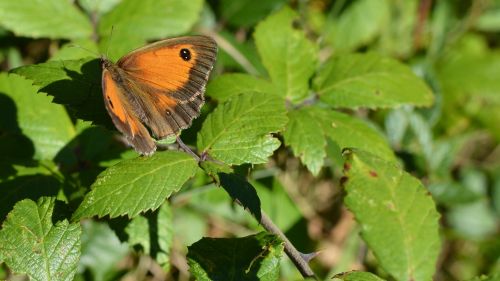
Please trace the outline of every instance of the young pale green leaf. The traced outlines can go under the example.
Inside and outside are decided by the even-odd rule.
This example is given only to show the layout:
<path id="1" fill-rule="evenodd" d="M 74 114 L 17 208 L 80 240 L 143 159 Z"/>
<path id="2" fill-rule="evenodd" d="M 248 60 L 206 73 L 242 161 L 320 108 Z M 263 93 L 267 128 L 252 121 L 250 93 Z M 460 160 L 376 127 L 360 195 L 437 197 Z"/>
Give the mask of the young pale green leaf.
<path id="1" fill-rule="evenodd" d="M 254 164 L 266 162 L 268 157 L 280 146 L 279 140 L 273 137 L 271 133 L 279 132 L 283 129 L 287 121 L 285 103 L 283 99 L 275 95 L 254 92 L 236 96 L 216 108 L 207 118 L 204 122 L 201 131 L 198 133 L 197 144 L 198 149 L 204 153 L 208 153 L 212 157 L 229 164 L 255 163 Z"/>
<path id="2" fill-rule="evenodd" d="M 189 247 L 187 257 L 191 272 L 196 280 L 204 281 L 219 280 L 252 280 L 271 281 L 278 280 L 279 274 L 279 264 L 283 251 L 283 243 L 276 236 L 262 232 L 261 233 L 241 238 L 204 238 Z"/>
<path id="3" fill-rule="evenodd" d="M 423 185 L 416 179 L 391 162 L 386 162 L 367 152 L 347 150 L 345 154 L 346 160 L 345 172 L 347 177 L 345 202 L 347 206 L 354 214 L 362 228 L 361 235 L 377 258 L 382 268 L 397 280 L 413 280 L 418 281 L 431 280 L 436 268 L 436 264 L 441 245 L 439 237 L 439 214 L 436 210 L 435 204 Z"/>
<path id="4" fill-rule="evenodd" d="M 327 31 L 326 40 L 330 41 L 334 48 L 343 51 L 348 51 L 353 50 L 368 43 L 376 37 L 383 29 L 386 25 L 389 18 L 390 10 L 390 5 L 388 0 L 361 0 L 355 2 L 344 11 L 337 20 L 326 27 Z"/>
<path id="5" fill-rule="evenodd" d="M 79 270 L 85 269 L 92 273 L 92 280 L 100 281 L 107 280 L 105 276 L 110 276 L 116 268 L 116 265 L 129 253 L 127 245 L 125 243 L 121 243 L 115 232 L 111 229 L 107 223 L 89 220 L 82 222 L 82 239 L 81 252 L 82 252 L 79 263 Z"/>
<path id="6" fill-rule="evenodd" d="M 305 107 L 298 110 L 290 111 L 288 115 L 289 119 L 284 135 L 285 144 L 291 147 L 294 155 L 300 157 L 301 161 L 309 170 L 313 175 L 317 175 L 323 165 L 326 154 L 325 148 L 327 143 L 323 129 L 318 121 L 312 114 L 314 109 L 310 107 Z"/>
<path id="7" fill-rule="evenodd" d="M 13 72 L 31 80 L 33 84 L 39 87 L 38 91 L 42 92 L 54 97 L 53 102 L 68 106 L 71 114 L 80 119 L 90 121 L 96 124 L 102 124 L 108 127 L 112 127 L 109 116 L 104 106 L 101 87 L 101 68 L 98 59 L 87 58 L 79 60 L 55 61 L 34 65 L 29 65 L 14 69 Z"/>
<path id="8" fill-rule="evenodd" d="M 170 151 L 165 152 L 158 152 L 150 157 L 140 157 L 129 160 L 125 160 L 109 168 L 99 175 L 91 190 L 85 197 L 83 201 L 73 215 L 74 220 L 96 215 L 100 217 L 108 215 L 112 217 L 123 216 L 134 217 L 141 212 L 158 208 L 168 196 L 179 190 L 186 181 L 195 174 L 197 164 L 193 157 L 185 153 Z"/>
<path id="9" fill-rule="evenodd" d="M 307 39 L 305 35 L 301 30 L 294 28 L 294 21 L 299 17 L 292 9 L 285 7 L 280 11 L 272 15 L 257 25 L 254 35 L 256 46 L 263 62 L 270 75 L 272 82 L 278 90 L 279 94 L 284 96 L 293 101 L 301 101 L 309 95 L 309 80 L 315 71 L 317 58 L 317 46 Z"/>
<path id="10" fill-rule="evenodd" d="M 78 223 L 70 223 L 66 220 L 60 221 L 53 225 L 52 216 L 55 204 L 55 198 L 43 197 L 36 203 L 28 199 L 18 202 L 4 223 L 0 232 L 0 257 L 14 272 L 27 274 L 31 280 L 73 280 L 80 255 L 81 235 L 81 229 Z"/>
<path id="11" fill-rule="evenodd" d="M 71 39 L 89 37 L 92 33 L 92 27 L 89 20 L 70 1 L 52 0 L 37 1 L 29 0 L 0 0 L 0 25 L 20 36 L 36 38 L 46 37 L 55 39 L 60 38 Z"/>
<path id="12" fill-rule="evenodd" d="M 37 94 L 37 87 L 32 86 L 32 82 L 14 74 L 9 74 L 4 73 L 0 75 L 0 94 L 6 95 L 13 103 L 14 108 L 8 110 L 0 113 L 1 114 L 16 114 L 13 116 L 2 116 L 2 119 L 16 120 L 13 125 L 18 126 L 24 135 L 28 137 L 33 143 L 35 151 L 34 158 L 38 160 L 45 159 L 52 159 L 57 153 L 61 149 L 74 137 L 75 133 L 74 127 L 64 107 L 51 103 L 51 98 L 43 94 Z"/>
<path id="13" fill-rule="evenodd" d="M 128 244 L 132 247 L 140 246 L 142 252 L 150 255 L 167 273 L 170 267 L 169 260 L 170 249 L 172 242 L 174 229 L 173 228 L 173 214 L 168 202 L 164 202 L 158 210 L 135 217 L 127 226 L 125 230 L 129 237 Z"/>
<path id="14" fill-rule="evenodd" d="M 374 53 L 366 54 L 348 54 L 332 58 L 320 69 L 318 74 L 314 81 L 314 86 L 321 100 L 333 107 L 340 107 L 357 108 L 361 107 L 374 108 L 395 107 L 403 105 L 428 106 L 432 104 L 433 100 L 433 96 L 431 91 L 422 80 L 412 73 L 411 69 L 403 64 L 391 58 L 381 56 Z"/>
<path id="15" fill-rule="evenodd" d="M 311 112 L 315 117 L 317 122 L 322 126 L 325 135 L 333 140 L 340 148 L 353 147 L 367 151 L 389 161 L 396 161 L 393 151 L 392 151 L 382 133 L 379 132 L 359 118 L 336 111 L 316 108 L 315 110 Z"/>
<path id="16" fill-rule="evenodd" d="M 348 272 L 337 274 L 333 277 L 333 280 L 354 281 L 384 281 L 384 279 L 382 279 L 375 275 L 369 272 L 351 271 L 349 272 Z"/>
<path id="17" fill-rule="evenodd" d="M 140 46 L 149 40 L 157 39 L 161 39 L 166 37 L 180 35 L 188 32 L 198 19 L 203 5 L 203 0 L 180 1 L 176 0 L 147 0 L 143 1 L 129 0 L 124 0 L 107 14 L 103 15 L 99 25 L 99 33 L 103 38 L 102 43 L 103 51 L 109 48 L 109 57 L 116 60 L 129 51 Z M 111 29 L 113 29 L 113 33 L 111 37 Z"/>
<path id="18" fill-rule="evenodd" d="M 224 74 L 217 77 L 208 84 L 206 94 L 220 102 L 224 102 L 236 95 L 256 92 L 274 94 L 278 94 L 276 87 L 271 83 L 266 80 L 255 77 L 247 74 L 239 73 L 235 73 L 233 74 Z"/>

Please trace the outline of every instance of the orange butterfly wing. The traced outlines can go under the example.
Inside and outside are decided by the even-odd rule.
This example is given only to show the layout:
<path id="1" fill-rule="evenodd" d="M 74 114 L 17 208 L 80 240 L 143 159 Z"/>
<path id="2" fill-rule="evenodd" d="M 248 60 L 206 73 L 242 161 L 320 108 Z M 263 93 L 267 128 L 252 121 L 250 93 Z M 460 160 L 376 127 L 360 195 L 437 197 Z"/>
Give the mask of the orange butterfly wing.
<path id="1" fill-rule="evenodd" d="M 193 119 L 199 116 L 201 107 L 204 102 L 203 92 L 216 57 L 217 49 L 216 43 L 212 38 L 204 36 L 189 36 L 164 40 L 137 50 L 119 60 L 117 64 L 126 74 L 126 83 L 138 97 L 140 104 L 144 105 L 144 121 L 156 137 L 160 139 L 177 133 L 181 130 L 190 126 Z"/>
<path id="2" fill-rule="evenodd" d="M 116 65 L 103 58 L 103 91 L 106 107 L 117 129 L 124 134 L 137 151 L 146 155 L 154 152 L 156 146 L 144 124 L 148 127 L 156 138 L 161 139 L 176 134 L 182 129 L 189 127 L 193 119 L 199 116 L 201 107 L 205 101 L 203 95 L 208 78 L 216 58 L 217 46 L 212 38 L 205 36 L 187 36 L 160 41 L 136 50 L 121 58 Z"/>
<path id="3" fill-rule="evenodd" d="M 111 73 L 106 68 L 103 72 L 102 85 L 104 96 L 104 100 L 106 108 L 118 130 L 124 134 L 135 149 L 143 154 L 150 154 L 154 152 L 156 148 L 154 141 L 151 138 L 147 130 L 131 108 L 130 102 L 127 98 L 123 88 L 113 80 Z"/>

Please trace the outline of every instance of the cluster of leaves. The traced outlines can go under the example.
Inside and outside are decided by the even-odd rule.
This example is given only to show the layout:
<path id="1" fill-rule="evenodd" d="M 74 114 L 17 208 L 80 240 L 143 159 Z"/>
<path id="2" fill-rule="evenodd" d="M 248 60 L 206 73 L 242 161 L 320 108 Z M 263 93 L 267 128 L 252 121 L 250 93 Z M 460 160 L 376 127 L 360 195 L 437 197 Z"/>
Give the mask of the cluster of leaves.
<path id="1" fill-rule="evenodd" d="M 318 276 L 346 280 L 465 280 L 487 273 L 483 280 L 495 280 L 499 265 L 498 219 L 500 207 L 499 134 L 500 114 L 500 53 L 495 50 L 500 29 L 500 2 L 483 0 L 470 3 L 378 0 L 337 1 L 233 0 L 210 1 L 196 0 L 80 0 L 76 1 L 48 0 L 35 4 L 30 0 L 0 0 L 0 55 L 5 72 L 0 73 L 0 167 L 0 257 L 3 273 L 25 273 L 35 280 L 66 280 L 79 279 L 113 280 L 128 274 L 141 274 L 141 260 L 153 261 L 148 274 L 158 273 L 160 278 L 184 276 L 183 266 L 170 257 L 187 260 L 192 275 L 199 280 L 291 280 L 299 275 L 284 257 L 284 241 L 274 234 L 264 233 L 258 223 L 265 211 L 298 248 L 314 252 L 336 239 L 335 249 L 343 254 L 332 263 L 318 256 L 313 262 Z M 190 154 L 173 150 L 160 151 L 149 157 L 140 157 L 118 138 L 102 103 L 100 64 L 93 53 L 105 53 L 114 60 L 149 41 L 177 35 L 203 32 L 214 37 L 221 47 L 217 64 L 206 93 L 208 102 L 192 127 L 182 133 L 182 139 L 208 160 L 198 163 Z M 138 259 L 135 269 L 115 267 L 126 255 Z M 217 234 L 244 236 L 239 238 L 201 238 L 208 233 Z M 320 222 L 323 234 L 306 234 Z M 258 220 L 231 204 L 235 199 Z M 357 223 L 341 208 L 344 204 L 354 216 Z M 344 238 L 332 238 L 329 233 L 343 233 Z"/>

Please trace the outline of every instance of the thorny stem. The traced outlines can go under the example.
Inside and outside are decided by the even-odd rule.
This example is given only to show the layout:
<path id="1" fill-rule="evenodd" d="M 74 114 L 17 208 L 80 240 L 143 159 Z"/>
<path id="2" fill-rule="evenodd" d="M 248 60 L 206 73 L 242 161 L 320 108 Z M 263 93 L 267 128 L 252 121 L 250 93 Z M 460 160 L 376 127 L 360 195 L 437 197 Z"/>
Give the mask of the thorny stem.
<path id="1" fill-rule="evenodd" d="M 278 236 L 284 243 L 284 249 L 286 254 L 292 261 L 299 271 L 303 277 L 308 278 L 313 278 L 317 280 L 317 278 L 312 270 L 309 265 L 308 262 L 318 254 L 316 253 L 304 254 L 298 251 L 286 236 L 261 209 L 261 217 L 259 223 L 269 232 Z M 203 154 L 201 158 L 186 145 L 182 141 L 178 136 L 176 138 L 177 142 L 182 149 L 187 152 L 191 154 L 198 162 L 202 161 L 206 161 L 206 160 Z M 236 200 L 240 205 L 240 203 Z"/>
<path id="2" fill-rule="evenodd" d="M 317 279 L 314 273 L 307 262 L 316 254 L 304 254 L 298 251 L 285 235 L 272 221 L 262 210 L 260 224 L 269 232 L 278 236 L 284 243 L 284 248 L 285 252 L 295 265 L 300 272 L 303 277 L 308 278 L 312 278 Z"/>

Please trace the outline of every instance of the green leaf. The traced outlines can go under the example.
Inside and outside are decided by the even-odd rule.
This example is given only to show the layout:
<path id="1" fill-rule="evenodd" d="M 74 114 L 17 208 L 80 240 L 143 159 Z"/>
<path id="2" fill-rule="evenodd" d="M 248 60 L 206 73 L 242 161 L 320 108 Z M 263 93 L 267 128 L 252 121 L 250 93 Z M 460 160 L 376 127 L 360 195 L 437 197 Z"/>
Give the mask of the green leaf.
<path id="1" fill-rule="evenodd" d="M 313 175 L 317 175 L 324 163 L 324 159 L 326 155 L 325 146 L 326 148 L 326 141 L 324 133 L 320 123 L 317 122 L 311 111 L 314 110 L 310 107 L 305 107 L 298 110 L 290 111 L 288 115 L 289 119 L 286 130 L 284 133 L 285 144 L 291 147 L 295 156 L 300 157 L 301 161 L 309 170 Z"/>
<path id="2" fill-rule="evenodd" d="M 138 216 L 133 219 L 127 226 L 125 230 L 129 237 L 128 244 L 133 247 L 139 246 L 143 252 L 149 255 L 167 272 L 168 272 L 170 266 L 169 261 L 170 249 L 172 242 L 174 229 L 173 224 L 173 215 L 170 207 L 166 201 L 157 211 Z"/>
<path id="3" fill-rule="evenodd" d="M 23 164 L 27 162 L 31 162 L 35 152 L 33 143 L 27 136 L 23 134 L 17 120 L 17 109 L 14 100 L 0 91 L 0 155 L 3 155 L 0 158 L 0 178 L 6 178 L 10 175 L 15 173 L 14 169 L 11 165 L 16 164 Z"/>
<path id="4" fill-rule="evenodd" d="M 326 154 L 327 138 L 335 142 L 340 148 L 353 147 L 369 151 L 388 161 L 397 161 L 393 152 L 382 134 L 362 120 L 340 112 L 335 111 L 312 106 L 289 112 L 289 121 L 284 135 L 285 143 L 292 148 L 294 155 L 300 156 L 301 162 L 304 163 L 313 174 L 317 175 L 323 165 Z"/>
<path id="5" fill-rule="evenodd" d="M 204 122 L 201 130 L 198 134 L 197 143 L 198 150 L 208 154 L 212 157 L 229 164 L 255 163 L 254 164 L 266 162 L 268 157 L 280 146 L 279 140 L 271 136 L 271 134 L 282 130 L 287 121 L 285 106 L 285 102 L 279 97 L 274 95 L 259 93 L 256 92 L 239 95 L 218 106 L 207 118 Z"/>
<path id="6" fill-rule="evenodd" d="M 312 113 L 313 113 L 318 122 L 322 127 L 326 136 L 330 138 L 341 148 L 352 147 L 362 149 L 378 156 L 379 157 L 389 161 L 395 161 L 396 159 L 392 150 L 389 146 L 383 134 L 378 131 L 361 119 L 337 111 L 321 109 L 316 108 Z"/>
<path id="7" fill-rule="evenodd" d="M 122 0 L 78 0 L 78 4 L 90 15 L 99 16 L 108 12 L 113 9 L 116 5 L 120 3 Z"/>
<path id="8" fill-rule="evenodd" d="M 481 44 L 487 44 L 474 38 L 466 37 L 460 49 L 453 50 L 448 58 L 439 62 L 438 77 L 442 89 L 443 97 L 443 108 L 444 114 L 442 122 L 448 121 L 448 127 L 455 127 L 457 123 L 474 123 L 469 119 L 476 120 L 488 129 L 495 136 L 497 140 L 500 140 L 500 130 L 497 129 L 500 122 L 500 115 L 498 109 L 500 105 L 500 81 L 495 78 L 500 76 L 500 53 L 496 52 L 487 52 Z M 464 117 L 468 119 L 464 121 Z"/>
<path id="9" fill-rule="evenodd" d="M 314 82 L 315 89 L 319 95 L 321 100 L 333 107 L 343 107 L 354 108 L 365 107 L 370 108 L 391 107 L 395 107 L 407 104 L 418 106 L 428 106 L 432 104 L 434 98 L 431 91 L 422 80 L 412 73 L 411 69 L 405 65 L 391 58 L 386 57 L 382 57 L 374 53 L 366 54 L 348 54 L 331 58 L 320 70 Z"/>
<path id="10" fill-rule="evenodd" d="M 370 42 L 386 27 L 390 14 L 390 6 L 388 0 L 362 0 L 356 1 L 343 12 L 337 20 L 327 27 L 326 39 L 331 42 L 334 48 L 343 51 L 353 50 Z"/>
<path id="11" fill-rule="evenodd" d="M 77 39 L 63 45 L 55 54 L 50 57 L 49 61 L 54 61 L 54 62 L 58 61 L 79 60 L 84 59 L 90 57 L 99 55 L 99 51 L 98 48 L 97 43 L 90 39 L 86 38 L 84 39 Z M 68 65 L 61 65 L 64 67 Z M 57 64 L 53 65 L 57 67 Z M 26 67 L 31 67 L 30 65 Z"/>
<path id="12" fill-rule="evenodd" d="M 201 281 L 210 280 L 259 280 L 265 281 L 277 280 L 279 276 L 279 262 L 283 252 L 283 244 L 276 236 L 268 234 L 262 233 L 241 238 L 204 238 L 189 247 L 187 257 L 191 272 L 196 279 Z"/>
<path id="13" fill-rule="evenodd" d="M 147 0 L 143 1 L 129 0 L 124 0 L 107 14 L 103 15 L 99 25 L 99 33 L 103 39 L 102 42 L 103 51 L 109 48 L 110 53 L 109 56 L 113 59 L 117 59 L 131 50 L 140 46 L 150 40 L 157 39 L 184 34 L 189 31 L 199 18 L 203 4 L 203 0 L 182 1 L 174 0 Z M 113 29 L 113 33 L 111 37 L 111 29 Z"/>
<path id="14" fill-rule="evenodd" d="M 46 93 L 54 97 L 53 102 L 68 106 L 71 114 L 75 117 L 83 120 L 92 121 L 97 124 L 102 124 L 112 128 L 113 126 L 104 106 L 101 87 L 101 67 L 98 59 L 85 58 L 80 60 L 52 61 L 40 64 L 21 67 L 13 70 L 13 72 L 32 80 L 34 85 L 39 86 L 39 91 Z"/>
<path id="15" fill-rule="evenodd" d="M 53 171 L 48 171 L 45 166 L 40 165 L 36 167 L 30 167 L 33 171 L 34 174 L 28 174 L 27 171 L 13 171 L 17 174 L 10 179 L 0 182 L 0 221 L 4 220 L 10 210 L 11 211 L 15 204 L 21 200 L 29 198 L 29 199 L 36 200 L 43 196 L 57 196 L 63 186 L 63 183 L 53 175 L 49 174 Z"/>
<path id="16" fill-rule="evenodd" d="M 244 178 L 236 174 L 219 173 L 220 184 L 228 193 L 234 200 L 238 200 L 244 208 L 248 209 L 256 219 L 259 223 L 261 220 L 261 205 L 260 200 L 254 187 Z"/>
<path id="17" fill-rule="evenodd" d="M 345 202 L 347 206 L 354 214 L 362 228 L 361 235 L 377 258 L 382 268 L 397 280 L 432 280 L 441 246 L 439 235 L 439 214 L 436 210 L 435 204 L 423 185 L 416 179 L 394 164 L 380 159 L 366 152 L 349 150 L 345 152 L 346 161 L 345 172 L 347 177 Z"/>
<path id="18" fill-rule="evenodd" d="M 79 272 L 81 272 L 85 269 L 88 269 L 92 274 L 93 280 L 98 281 L 110 280 L 105 278 L 113 273 L 116 268 L 119 261 L 123 259 L 128 252 L 128 246 L 124 243 L 122 244 L 116 235 L 106 223 L 98 222 L 87 220 L 82 223 L 83 232 L 82 235 L 82 254 L 79 263 Z"/>
<path id="19" fill-rule="evenodd" d="M 21 36 L 36 38 L 46 37 L 55 39 L 60 38 L 70 39 L 88 37 L 92 34 L 92 27 L 89 20 L 69 1 L 53 0 L 36 1 L 30 0 L 18 0 L 14 1 L 8 0 L 0 0 L 0 24 L 9 30 L 13 31 L 16 35 Z"/>
<path id="20" fill-rule="evenodd" d="M 298 19 L 298 15 L 292 9 L 285 7 L 277 13 L 273 14 L 257 25 L 254 35 L 256 46 L 263 62 L 270 75 L 272 82 L 277 88 L 279 94 L 285 96 L 294 102 L 304 100 L 309 94 L 309 80 L 316 70 L 317 52 L 317 46 L 307 39 L 304 33 L 294 27 L 294 21 Z"/>
<path id="21" fill-rule="evenodd" d="M 484 239 L 495 234 L 498 227 L 498 217 L 496 217 L 494 211 L 491 207 L 489 202 L 485 200 L 479 200 L 468 204 L 461 204 L 450 209 L 447 218 L 451 227 L 459 234 L 470 239 Z"/>
<path id="22" fill-rule="evenodd" d="M 333 280 L 340 279 L 338 280 L 349 281 L 384 281 L 384 280 L 373 274 L 368 272 L 352 271 L 351 272 L 347 272 L 336 274 L 333 278 Z"/>
<path id="23" fill-rule="evenodd" d="M 52 159 L 57 153 L 61 149 L 74 137 L 75 133 L 74 127 L 68 115 L 62 106 L 51 103 L 51 98 L 41 94 L 37 94 L 37 88 L 32 85 L 31 81 L 25 79 L 17 75 L 2 73 L 0 76 L 0 93 L 6 95 L 15 103 L 17 114 L 17 125 L 25 136 L 29 137 L 33 143 L 35 150 L 34 159 Z"/>
<path id="24" fill-rule="evenodd" d="M 112 217 L 123 216 L 134 217 L 141 212 L 158 208 L 168 196 L 179 190 L 186 181 L 195 174 L 197 164 L 193 157 L 185 153 L 170 151 L 165 152 L 158 152 L 150 157 L 141 157 L 123 161 L 109 168 L 99 175 L 91 190 L 85 197 L 83 201 L 73 215 L 74 220 L 96 215 L 100 217 L 108 215 Z"/>
<path id="25" fill-rule="evenodd" d="M 225 74 L 218 76 L 209 83 L 207 87 L 206 95 L 215 99 L 219 102 L 224 102 L 233 97 L 239 94 L 245 94 L 255 92 L 274 94 L 278 93 L 274 85 L 267 81 L 247 74 L 237 73 L 232 74 Z"/>
<path id="26" fill-rule="evenodd" d="M 287 1 L 281 0 L 268 0 L 264 1 L 242 0 L 237 1 L 231 0 L 222 0 L 218 6 L 220 9 L 221 16 L 230 24 L 239 27 L 250 27 L 256 23 L 263 18 L 273 10 L 280 6 Z"/>
<path id="27" fill-rule="evenodd" d="M 497 4 L 496 7 L 487 10 L 482 12 L 480 16 L 475 23 L 475 27 L 480 30 L 482 31 L 489 32 L 496 32 L 500 31 L 500 5 Z"/>
<path id="28" fill-rule="evenodd" d="M 378 52 L 399 58 L 408 58 L 415 54 L 415 48 L 421 47 L 420 43 L 415 40 L 420 40 L 419 36 L 424 35 L 424 45 L 428 43 L 426 30 L 420 35 L 418 28 L 420 12 L 419 13 L 420 0 L 408 0 L 396 3 L 389 1 L 389 14 L 384 21 L 384 25 L 378 31 L 379 35 L 371 48 Z M 436 28 L 428 28 L 433 32 L 431 42 L 442 42 L 435 33 L 440 33 Z M 432 22 L 436 19 L 436 9 L 433 9 Z M 365 10 L 365 13 L 369 13 L 369 10 Z"/>
<path id="29" fill-rule="evenodd" d="M 14 272 L 28 274 L 31 280 L 73 280 L 80 255 L 81 231 L 79 223 L 71 224 L 66 220 L 52 224 L 52 216 L 55 204 L 55 198 L 42 197 L 37 203 L 30 200 L 23 200 L 18 202 L 4 223 L 0 232 L 0 257 Z"/>

